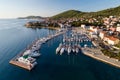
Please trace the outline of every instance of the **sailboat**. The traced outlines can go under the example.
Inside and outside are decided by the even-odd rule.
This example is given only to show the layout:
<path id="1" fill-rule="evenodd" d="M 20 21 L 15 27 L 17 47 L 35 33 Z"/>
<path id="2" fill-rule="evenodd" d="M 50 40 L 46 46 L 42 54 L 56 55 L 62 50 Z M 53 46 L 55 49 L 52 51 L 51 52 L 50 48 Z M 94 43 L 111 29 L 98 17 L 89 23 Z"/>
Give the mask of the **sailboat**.
<path id="1" fill-rule="evenodd" d="M 60 50 L 62 48 L 58 47 L 57 47 L 56 51 L 56 55 Z"/>
<path id="2" fill-rule="evenodd" d="M 65 48 L 62 48 L 60 51 L 60 55 L 62 55 L 64 52 Z"/>
<path id="3" fill-rule="evenodd" d="M 73 46 L 72 51 L 75 52 L 75 47 L 74 48 Z"/>
<path id="4" fill-rule="evenodd" d="M 69 45 L 68 50 L 68 56 L 71 52 L 71 47 Z"/>
<path id="5" fill-rule="evenodd" d="M 79 48 L 76 47 L 76 51 L 75 49 L 76 53 L 79 53 Z"/>
<path id="6" fill-rule="evenodd" d="M 60 48 L 62 45 L 62 43 L 60 43 L 59 46 Z"/>

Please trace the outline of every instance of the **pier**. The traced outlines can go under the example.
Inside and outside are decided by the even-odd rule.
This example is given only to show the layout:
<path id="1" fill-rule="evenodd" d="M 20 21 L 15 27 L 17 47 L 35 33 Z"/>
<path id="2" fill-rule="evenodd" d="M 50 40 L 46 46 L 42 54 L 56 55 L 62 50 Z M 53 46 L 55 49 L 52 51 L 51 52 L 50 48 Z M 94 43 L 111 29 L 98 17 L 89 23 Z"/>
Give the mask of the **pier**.
<path id="1" fill-rule="evenodd" d="M 25 69 L 30 70 L 33 68 L 35 67 L 33 66 L 31 66 L 25 63 L 18 61 L 18 58 L 22 56 L 23 56 L 23 55 L 26 50 L 30 50 L 31 49 L 33 45 L 35 45 L 38 40 L 39 39 L 35 40 L 32 44 L 27 46 L 27 48 L 26 48 L 21 52 L 13 58 L 11 59 L 9 63 L 20 67 Z"/>
<path id="2" fill-rule="evenodd" d="M 67 31 L 65 30 L 63 31 L 59 31 L 52 35 L 48 35 L 47 37 L 42 37 L 44 38 L 37 39 L 33 42 L 31 43 L 33 44 L 28 45 L 27 48 L 26 48 L 21 52 L 9 61 L 9 63 L 14 65 L 18 66 L 27 70 L 32 70 L 37 64 L 35 56 L 36 57 L 37 57 L 41 55 L 39 52 L 39 50 L 41 47 L 41 45 L 45 43 L 51 39 L 52 39 L 60 35 L 65 33 Z M 32 57 L 31 55 L 32 53 Z"/>

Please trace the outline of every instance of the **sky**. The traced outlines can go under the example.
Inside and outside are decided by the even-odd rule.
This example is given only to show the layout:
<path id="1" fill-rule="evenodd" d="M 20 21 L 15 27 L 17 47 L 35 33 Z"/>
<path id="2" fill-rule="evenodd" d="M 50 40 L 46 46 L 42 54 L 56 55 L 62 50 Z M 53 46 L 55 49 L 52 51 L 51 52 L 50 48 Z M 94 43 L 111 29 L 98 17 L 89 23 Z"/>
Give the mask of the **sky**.
<path id="1" fill-rule="evenodd" d="M 93 12 L 98 11 L 109 8 L 120 6 L 120 0 L 0 0 L 0 18 L 12 18 L 23 17 L 31 15 L 46 17 L 49 17 L 65 11 L 68 10 L 74 10 L 72 9 L 86 12 L 91 12 L 91 11 Z"/>

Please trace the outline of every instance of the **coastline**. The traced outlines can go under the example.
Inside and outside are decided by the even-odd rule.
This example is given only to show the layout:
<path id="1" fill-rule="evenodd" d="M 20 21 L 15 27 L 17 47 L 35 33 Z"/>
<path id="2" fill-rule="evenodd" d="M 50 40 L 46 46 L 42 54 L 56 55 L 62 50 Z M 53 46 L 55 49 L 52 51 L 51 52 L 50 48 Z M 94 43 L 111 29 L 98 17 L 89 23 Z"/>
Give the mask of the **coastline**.
<path id="1" fill-rule="evenodd" d="M 61 28 L 59 27 L 50 27 L 52 26 L 44 27 L 45 26 L 40 27 L 36 27 L 34 28 L 35 27 L 30 27 L 26 26 L 26 28 L 33 28 L 33 29 L 40 28 L 46 28 L 55 30 L 59 30 Z"/>
<path id="2" fill-rule="evenodd" d="M 107 63 L 113 66 L 120 68 L 120 61 L 117 61 L 117 59 L 111 58 L 109 58 L 109 57 L 102 54 L 97 55 L 99 54 L 92 54 L 89 52 L 83 51 L 83 54 L 90 57 L 100 61 L 103 62 Z M 94 52 L 93 51 L 93 53 L 94 53 Z"/>
<path id="3" fill-rule="evenodd" d="M 104 55 L 101 51 L 100 48 L 94 48 L 96 49 L 88 48 L 82 48 L 82 53 L 87 56 L 100 61 L 108 64 L 116 67 L 120 68 L 120 61 L 116 60 L 118 59 L 113 58 L 109 58 L 109 57 Z M 79 26 L 78 28 L 75 28 L 74 32 L 75 31 L 79 32 L 80 29 L 81 31 L 81 29 Z M 97 46 L 97 45 L 94 41 L 93 43 L 92 41 L 93 45 Z M 86 31 L 82 29 L 83 30 L 83 32 Z M 88 35 L 88 37 L 89 37 L 89 36 Z"/>
<path id="4" fill-rule="evenodd" d="M 56 30 L 59 30 L 61 28 L 57 27 L 53 27 L 49 26 L 50 27 L 42 27 L 45 28 Z"/>

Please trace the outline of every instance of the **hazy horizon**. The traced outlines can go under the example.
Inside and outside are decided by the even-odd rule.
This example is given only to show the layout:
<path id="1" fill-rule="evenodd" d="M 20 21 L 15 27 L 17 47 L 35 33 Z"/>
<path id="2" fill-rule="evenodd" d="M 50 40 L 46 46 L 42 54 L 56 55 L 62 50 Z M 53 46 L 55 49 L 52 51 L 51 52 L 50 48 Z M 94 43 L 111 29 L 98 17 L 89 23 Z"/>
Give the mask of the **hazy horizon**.
<path id="1" fill-rule="evenodd" d="M 0 14 L 0 18 L 13 18 L 22 17 L 34 15 L 35 16 L 49 17 L 65 11 L 70 10 L 77 10 L 85 12 L 94 12 L 106 9 L 115 7 L 120 6 L 120 1 L 118 0 L 98 0 L 100 1 L 93 0 L 89 1 L 91 0 L 80 0 L 76 1 L 72 0 L 69 0 L 69 3 L 68 0 L 33 0 L 35 1 L 31 0 L 0 0 L 0 8 L 1 12 Z"/>

